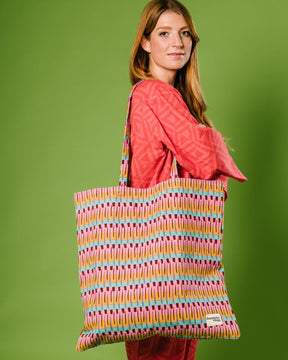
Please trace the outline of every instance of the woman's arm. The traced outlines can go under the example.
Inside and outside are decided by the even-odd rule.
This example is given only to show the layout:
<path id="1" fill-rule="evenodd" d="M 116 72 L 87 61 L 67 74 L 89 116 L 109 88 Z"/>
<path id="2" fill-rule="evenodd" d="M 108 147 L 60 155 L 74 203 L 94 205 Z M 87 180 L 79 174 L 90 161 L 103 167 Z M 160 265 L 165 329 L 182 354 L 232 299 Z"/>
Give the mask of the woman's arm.
<path id="1" fill-rule="evenodd" d="M 245 176 L 240 172 L 229 153 L 222 137 L 221 133 L 211 128 L 199 126 L 198 122 L 191 114 L 178 91 L 171 86 L 165 89 L 160 85 L 157 94 L 147 100 L 147 106 L 154 115 L 155 129 L 158 139 L 166 145 L 168 149 L 172 151 L 177 160 L 182 167 L 189 171 L 194 178 L 205 179 L 216 179 L 221 176 L 231 177 L 239 181 L 243 182 L 247 180 Z"/>

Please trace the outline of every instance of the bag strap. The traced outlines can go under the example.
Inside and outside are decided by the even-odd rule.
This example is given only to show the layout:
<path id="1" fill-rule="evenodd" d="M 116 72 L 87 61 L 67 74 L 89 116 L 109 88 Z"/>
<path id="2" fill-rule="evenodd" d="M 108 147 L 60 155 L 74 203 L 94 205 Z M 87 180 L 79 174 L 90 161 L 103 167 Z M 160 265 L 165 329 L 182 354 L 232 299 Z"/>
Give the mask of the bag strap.
<path id="1" fill-rule="evenodd" d="M 133 93 L 138 84 L 139 84 L 146 79 L 142 79 L 135 83 L 132 87 L 129 95 L 127 109 L 126 122 L 124 136 L 122 155 L 120 171 L 119 186 L 127 186 L 128 182 L 130 182 L 130 172 L 129 174 L 131 156 L 130 155 L 131 130 L 130 115 L 132 96 Z M 173 157 L 173 161 L 172 163 L 170 176 L 173 178 L 179 178 L 177 166 L 177 162 L 175 157 Z"/>

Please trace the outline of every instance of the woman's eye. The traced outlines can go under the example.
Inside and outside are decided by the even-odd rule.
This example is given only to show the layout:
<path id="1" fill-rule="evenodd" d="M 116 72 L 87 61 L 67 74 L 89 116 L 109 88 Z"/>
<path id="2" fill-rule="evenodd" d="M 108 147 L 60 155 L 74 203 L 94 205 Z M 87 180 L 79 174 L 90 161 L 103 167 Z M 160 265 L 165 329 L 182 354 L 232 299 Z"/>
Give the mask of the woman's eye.
<path id="1" fill-rule="evenodd" d="M 184 31 L 181 33 L 185 36 L 189 36 L 190 38 L 190 32 L 188 31 Z"/>
<path id="2" fill-rule="evenodd" d="M 168 32 L 162 32 L 158 35 L 163 36 L 167 36 L 168 34 Z"/>

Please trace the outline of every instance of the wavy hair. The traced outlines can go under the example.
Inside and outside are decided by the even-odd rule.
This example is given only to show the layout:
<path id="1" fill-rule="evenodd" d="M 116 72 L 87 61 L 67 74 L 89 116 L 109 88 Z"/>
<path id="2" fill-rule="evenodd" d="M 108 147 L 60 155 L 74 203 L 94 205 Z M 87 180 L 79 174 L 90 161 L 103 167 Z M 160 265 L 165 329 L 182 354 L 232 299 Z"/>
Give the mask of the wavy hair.
<path id="1" fill-rule="evenodd" d="M 139 79 L 152 79 L 153 76 L 149 70 L 149 54 L 142 48 L 141 43 L 143 36 L 148 39 L 156 25 L 160 16 L 166 11 L 173 12 L 182 15 L 188 25 L 190 34 L 192 39 L 192 48 L 190 58 L 183 68 L 177 71 L 175 79 L 174 86 L 181 94 L 191 113 L 197 120 L 200 123 L 208 127 L 213 127 L 212 123 L 205 113 L 207 107 L 200 84 L 199 77 L 199 73 L 197 55 L 197 44 L 200 40 L 197 34 L 193 21 L 189 12 L 183 4 L 176 0 L 153 0 L 146 5 L 143 11 L 139 22 L 137 31 L 133 46 L 131 51 L 129 69 L 129 74 L 130 80 L 133 86 Z"/>

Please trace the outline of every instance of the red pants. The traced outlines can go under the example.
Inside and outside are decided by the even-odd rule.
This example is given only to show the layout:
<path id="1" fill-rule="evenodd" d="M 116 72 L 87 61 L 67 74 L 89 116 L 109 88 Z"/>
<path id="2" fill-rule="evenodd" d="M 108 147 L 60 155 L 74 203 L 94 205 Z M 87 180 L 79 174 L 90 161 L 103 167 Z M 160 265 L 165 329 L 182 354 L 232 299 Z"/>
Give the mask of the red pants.
<path id="1" fill-rule="evenodd" d="M 134 341 L 129 341 L 125 342 L 126 351 L 128 360 L 193 360 L 195 359 L 197 344 L 198 340 L 190 339 L 178 339 L 170 337 L 153 336 L 147 339 Z"/>

